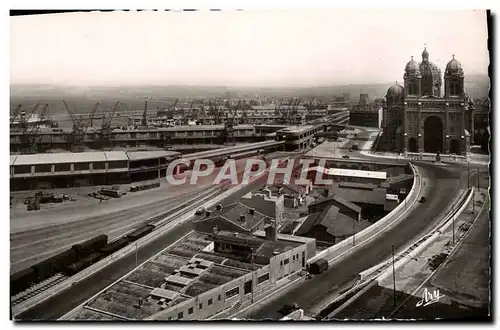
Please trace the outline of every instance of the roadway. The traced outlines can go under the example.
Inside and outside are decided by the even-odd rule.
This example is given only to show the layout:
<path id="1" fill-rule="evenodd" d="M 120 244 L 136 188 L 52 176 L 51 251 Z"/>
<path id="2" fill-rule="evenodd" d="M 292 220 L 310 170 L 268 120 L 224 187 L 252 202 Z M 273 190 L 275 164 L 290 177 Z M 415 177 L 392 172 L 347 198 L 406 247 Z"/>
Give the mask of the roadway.
<path id="1" fill-rule="evenodd" d="M 340 261 L 323 274 L 317 275 L 286 292 L 276 296 L 274 300 L 262 303 L 255 309 L 247 315 L 237 315 L 241 317 L 256 319 L 278 319 L 283 316 L 277 312 L 282 305 L 295 302 L 304 310 L 306 315 L 313 309 L 317 311 L 317 305 L 327 295 L 340 291 L 352 283 L 358 273 L 385 260 L 390 256 L 392 244 L 397 249 L 404 247 L 407 243 L 418 239 L 436 225 L 444 215 L 445 210 L 454 203 L 454 199 L 460 189 L 466 187 L 467 183 L 460 168 L 448 166 L 438 167 L 423 163 L 416 163 L 422 174 L 425 183 L 421 195 L 425 195 L 429 201 L 422 204 L 416 203 L 414 208 L 397 225 L 383 233 L 367 244 L 360 247 L 346 258 Z"/>
<path id="2" fill-rule="evenodd" d="M 489 203 L 487 199 L 480 215 L 470 214 L 471 206 L 457 219 L 458 223 L 465 222 L 470 223 L 478 216 L 475 225 L 460 244 L 458 248 L 439 269 L 434 272 L 429 268 L 427 259 L 433 255 L 450 252 L 451 247 L 446 248 L 445 242 L 451 242 L 451 228 L 418 254 L 416 260 L 411 260 L 403 267 L 396 270 L 396 292 L 393 291 L 392 277 L 387 278 L 369 289 L 360 297 L 336 315 L 335 319 L 379 319 L 383 318 L 408 319 L 439 319 L 454 320 L 475 317 L 484 317 L 488 315 L 490 274 L 488 270 L 489 266 L 490 249 L 487 243 L 489 239 Z M 437 303 L 417 307 L 417 303 L 421 300 L 425 288 L 432 292 L 437 288 L 443 296 Z M 394 312 L 394 297 L 399 308 Z M 457 240 L 461 235 L 462 231 L 457 229 Z"/>
<path id="3" fill-rule="evenodd" d="M 36 306 L 20 314 L 16 319 L 23 320 L 55 320 L 85 301 L 136 267 L 135 254 L 132 253 L 104 268 L 82 281 L 74 284 L 72 287 Z M 137 253 L 138 259 L 138 263 L 141 263 L 162 250 L 193 229 L 191 221 L 188 221 L 159 236 L 144 246 L 138 249 Z M 225 205 L 238 202 L 242 196 L 266 184 L 267 176 L 263 176 L 221 201 Z M 283 155 L 277 154 L 267 158 L 278 158 L 283 157 Z M 238 165 L 237 169 L 239 173 L 241 168 Z"/>

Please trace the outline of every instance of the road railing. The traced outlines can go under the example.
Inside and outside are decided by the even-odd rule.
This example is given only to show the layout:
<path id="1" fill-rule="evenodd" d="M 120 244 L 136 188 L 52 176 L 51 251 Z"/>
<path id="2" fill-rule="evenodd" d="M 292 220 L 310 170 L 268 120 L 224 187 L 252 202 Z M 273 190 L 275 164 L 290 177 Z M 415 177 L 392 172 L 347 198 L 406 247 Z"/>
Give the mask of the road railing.
<path id="1" fill-rule="evenodd" d="M 336 244 L 329 248 L 322 251 L 306 261 L 308 265 L 321 258 L 328 260 L 330 264 L 346 254 L 351 252 L 358 247 L 364 244 L 375 237 L 378 232 L 389 228 L 401 220 L 406 213 L 417 201 L 417 196 L 419 195 L 422 188 L 422 178 L 416 167 L 412 164 L 410 164 L 414 177 L 413 185 L 405 199 L 407 202 L 403 201 L 387 215 L 373 224 L 361 231 L 355 234 L 355 238 L 358 243 L 352 247 L 352 240 L 348 238 L 337 244 Z M 350 248 L 339 255 L 340 251 L 351 245 L 351 248 Z M 405 210 L 402 215 L 397 216 L 404 208 Z"/>
<path id="2" fill-rule="evenodd" d="M 463 211 L 467 208 L 473 197 L 474 192 L 474 188 L 471 189 L 466 191 L 457 208 L 453 209 L 451 213 L 445 216 L 445 220 L 439 224 L 430 232 L 422 237 L 414 243 L 398 253 L 398 257 L 393 267 L 389 267 L 393 260 L 387 260 L 382 263 L 367 270 L 365 272 L 371 273 L 376 272 L 380 267 L 388 267 L 375 278 L 368 280 L 368 284 L 361 290 L 351 298 L 328 315 L 325 319 L 331 319 L 362 296 L 369 290 L 391 276 L 393 276 L 393 272 L 399 269 L 412 260 L 416 259 L 421 252 L 430 245 L 449 228 L 455 218 L 461 215 Z"/>

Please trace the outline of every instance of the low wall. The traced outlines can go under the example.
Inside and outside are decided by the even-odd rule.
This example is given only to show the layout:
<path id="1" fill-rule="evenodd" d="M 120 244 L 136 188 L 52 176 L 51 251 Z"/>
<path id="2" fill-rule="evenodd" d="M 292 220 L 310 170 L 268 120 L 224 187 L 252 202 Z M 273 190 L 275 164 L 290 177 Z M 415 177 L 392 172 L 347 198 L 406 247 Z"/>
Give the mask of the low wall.
<path id="1" fill-rule="evenodd" d="M 405 207 L 405 203 L 403 200 L 399 205 L 388 214 L 374 224 L 357 233 L 355 238 L 358 240 L 365 238 L 365 242 L 373 237 L 371 236 L 382 227 L 390 226 L 394 221 L 391 222 L 395 215 Z M 329 248 L 322 251 L 307 261 L 308 265 L 321 258 L 327 259 L 330 263 L 333 256 L 333 258 L 341 257 L 336 255 L 332 256 L 333 253 L 338 253 L 340 249 L 352 244 L 351 239 L 347 239 Z M 420 193 L 421 185 L 421 177 L 418 173 L 418 171 L 414 165 L 410 164 L 414 177 L 412 188 L 406 197 L 407 201 L 406 202 L 408 209 L 414 204 L 408 204 Z M 359 245 L 354 246 L 344 253 L 348 253 L 362 243 L 357 244 Z M 412 202 L 415 203 L 416 199 Z M 399 221 L 399 218 L 395 219 Z"/>
<path id="2" fill-rule="evenodd" d="M 398 270 L 413 259 L 426 248 L 430 245 L 452 224 L 453 218 L 460 216 L 463 211 L 467 208 L 472 199 L 474 192 L 474 188 L 467 192 L 469 195 L 460 208 L 445 217 L 446 221 L 444 224 L 440 224 L 429 233 L 427 238 L 413 250 L 411 251 L 404 257 L 395 262 L 394 266 L 394 270 Z M 364 294 L 370 289 L 393 275 L 393 271 L 392 267 L 390 267 L 383 272 L 367 286 L 345 303 L 340 306 L 334 311 L 328 315 L 328 318 L 332 318 Z M 382 266 L 380 264 L 369 269 L 368 272 L 374 268 Z M 388 264 L 391 260 L 387 260 L 381 264 Z M 404 251 L 397 253 L 399 254 L 404 253 L 408 248 Z"/>

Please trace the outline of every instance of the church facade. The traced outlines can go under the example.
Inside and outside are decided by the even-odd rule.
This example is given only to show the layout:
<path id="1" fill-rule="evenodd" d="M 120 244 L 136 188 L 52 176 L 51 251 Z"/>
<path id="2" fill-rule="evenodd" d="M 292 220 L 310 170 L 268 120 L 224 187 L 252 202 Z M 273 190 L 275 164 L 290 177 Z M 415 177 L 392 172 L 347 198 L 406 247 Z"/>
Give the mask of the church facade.
<path id="1" fill-rule="evenodd" d="M 440 68 L 429 60 L 429 53 L 425 48 L 422 54 L 422 62 L 418 63 L 412 59 L 406 64 L 404 76 L 404 87 L 396 83 L 388 89 L 383 114 L 383 131 L 382 140 L 388 150 L 402 152 L 417 152 L 455 154 L 465 155 L 470 147 L 470 132 L 474 132 L 474 106 L 464 89 L 464 74 L 461 64 L 453 57 L 447 64 L 444 74 L 444 87 Z M 445 91 L 442 96 L 443 86 Z"/>

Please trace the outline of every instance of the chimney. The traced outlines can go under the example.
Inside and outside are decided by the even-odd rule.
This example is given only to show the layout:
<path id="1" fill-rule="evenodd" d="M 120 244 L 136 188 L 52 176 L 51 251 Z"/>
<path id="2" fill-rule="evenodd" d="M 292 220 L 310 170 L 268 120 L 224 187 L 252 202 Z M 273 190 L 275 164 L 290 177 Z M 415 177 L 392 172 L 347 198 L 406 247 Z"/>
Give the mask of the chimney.
<path id="1" fill-rule="evenodd" d="M 219 210 L 219 212 L 222 208 L 222 204 L 217 204 L 216 206 L 216 210 Z"/>
<path id="2" fill-rule="evenodd" d="M 211 215 L 211 211 L 207 210 L 206 211 L 205 213 L 206 217 L 210 217 Z"/>
<path id="3" fill-rule="evenodd" d="M 271 221 L 271 223 L 265 225 L 265 230 L 266 240 L 273 241 L 277 241 L 277 228 L 275 222 L 276 221 Z"/>
<path id="4" fill-rule="evenodd" d="M 272 193 L 270 189 L 267 188 L 263 190 L 263 192 L 268 199 L 271 199 L 272 197 Z"/>
<path id="5" fill-rule="evenodd" d="M 255 209 L 254 208 L 250 208 L 249 210 L 249 214 L 252 215 L 256 214 L 255 213 Z"/>
<path id="6" fill-rule="evenodd" d="M 245 215 L 243 214 L 241 215 L 240 216 L 240 221 L 244 222 L 245 220 Z"/>

